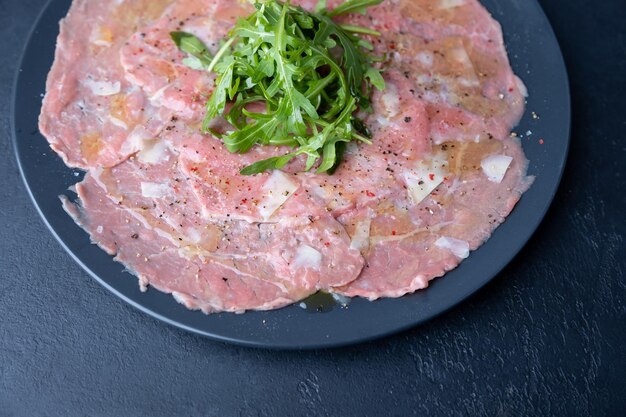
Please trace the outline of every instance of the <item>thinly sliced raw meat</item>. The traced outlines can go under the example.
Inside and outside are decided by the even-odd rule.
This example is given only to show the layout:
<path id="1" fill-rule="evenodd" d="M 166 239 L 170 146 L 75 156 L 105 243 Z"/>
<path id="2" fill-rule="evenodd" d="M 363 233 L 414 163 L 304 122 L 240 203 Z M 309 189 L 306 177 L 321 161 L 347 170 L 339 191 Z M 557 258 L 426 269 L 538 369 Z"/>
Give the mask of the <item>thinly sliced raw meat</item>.
<path id="1" fill-rule="evenodd" d="M 184 171 L 180 169 L 176 153 L 168 148 L 153 150 L 149 158 L 141 153 L 114 167 L 95 170 L 78 189 L 82 204 L 81 223 L 91 225 L 90 231 L 95 242 L 101 242 L 93 230 L 97 224 L 105 230 L 129 240 L 136 239 L 148 230 L 151 238 L 157 234 L 165 252 L 161 257 L 165 258 L 175 252 L 187 262 L 202 265 L 210 264 L 246 277 L 249 286 L 254 290 L 254 279 L 279 287 L 282 292 L 281 298 L 298 300 L 318 290 L 346 284 L 357 278 L 364 262 L 358 250 L 350 249 L 350 239 L 342 226 L 328 213 L 309 213 L 302 203 L 300 216 L 280 216 L 270 222 L 256 224 L 226 216 L 211 219 L 203 215 L 207 210 L 203 200 L 196 199 Z M 111 201 L 104 205 L 126 212 L 121 216 L 130 221 L 124 224 L 117 222 L 111 224 L 101 215 L 92 219 L 94 205 L 85 200 L 95 186 L 101 202 L 104 195 Z M 142 282 L 164 288 L 167 281 L 143 272 L 144 266 L 140 259 L 124 257 L 124 263 L 140 274 Z M 203 294 L 192 293 L 198 303 L 216 304 Z M 176 286 L 170 285 L 167 291 L 186 292 L 177 288 L 180 283 L 176 280 Z M 236 304 L 237 294 L 230 294 L 229 299 Z"/>
<path id="2" fill-rule="evenodd" d="M 224 37 L 237 18 L 249 13 L 252 7 L 248 4 L 241 2 L 223 2 L 215 0 L 192 0 L 173 3 L 158 20 L 132 35 L 125 44 L 120 53 L 121 62 L 126 72 L 126 76 L 131 82 L 145 91 L 153 104 L 176 111 L 177 115 L 192 120 L 203 117 L 204 104 L 213 87 L 214 77 L 205 71 L 192 69 L 182 63 L 185 55 L 179 51 L 170 36 L 170 32 L 181 31 L 192 33 L 201 39 L 214 54 L 219 47 L 218 41 Z"/>
<path id="3" fill-rule="evenodd" d="M 442 275 L 453 268 L 473 250 L 477 249 L 510 212 L 522 194 L 532 184 L 532 179 L 525 176 L 527 165 L 519 141 L 508 139 L 502 142 L 495 140 L 477 143 L 447 143 L 442 145 L 442 153 L 448 162 L 449 177 L 420 203 L 405 210 L 396 206 L 389 207 L 387 215 L 380 215 L 371 220 L 368 243 L 363 249 L 366 264 L 358 280 L 336 291 L 348 296 L 361 296 L 373 299 L 384 297 L 396 297 L 426 287 L 429 280 Z M 481 161 L 486 155 L 506 155 L 513 158 L 501 183 L 491 182 L 481 168 Z M 338 219 L 343 223 L 350 220 L 354 225 L 364 220 L 357 215 L 357 220 L 352 220 L 350 215 Z"/>
<path id="4" fill-rule="evenodd" d="M 66 201 L 66 209 L 82 227 L 86 229 L 96 243 L 137 275 L 143 288 L 149 284 L 162 291 L 172 293 L 179 302 L 192 309 L 200 309 L 206 313 L 221 311 L 243 312 L 247 309 L 269 309 L 281 307 L 294 301 L 285 290 L 274 284 L 262 280 L 221 263 L 195 257 L 185 257 L 180 254 L 180 250 L 153 228 L 146 227 L 133 216 L 130 211 L 118 207 L 94 181 L 88 178 L 85 182 L 77 185 L 77 190 L 82 205 L 76 206 Z"/>
<path id="5" fill-rule="evenodd" d="M 144 93 L 125 80 L 125 72 L 119 63 L 119 49 L 137 27 L 159 15 L 169 1 L 128 0 L 122 4 L 104 1 L 76 0 L 61 24 L 54 64 L 49 74 L 39 122 L 40 129 L 55 151 L 72 167 L 113 166 L 138 150 L 134 144 L 137 136 L 154 135 L 162 128 L 164 119 L 170 118 L 148 104 Z"/>
<path id="6" fill-rule="evenodd" d="M 281 170 L 243 177 L 238 171 L 255 161 L 289 152 L 287 147 L 256 146 L 245 154 L 230 154 L 219 140 L 200 131 L 206 101 L 214 86 L 214 76 L 199 68 L 188 68 L 170 36 L 170 31 L 187 31 L 199 37 L 214 54 L 236 18 L 248 14 L 252 6 L 237 0 L 139 0 L 113 1 L 75 0 L 63 23 L 40 117 L 40 129 L 68 165 L 89 170 L 85 180 L 76 186 L 79 202 L 64 200 L 65 208 L 99 245 L 139 277 L 142 288 L 151 285 L 174 296 L 188 307 L 210 312 L 279 308 L 321 289 L 370 299 L 399 296 L 426 287 L 429 281 L 453 268 L 484 242 L 509 213 L 533 179 L 526 176 L 527 163 L 519 142 L 508 135 L 523 113 L 526 89 L 510 68 L 499 26 L 477 0 L 386 0 L 366 13 L 341 17 L 340 21 L 378 29 L 382 36 L 370 38 L 376 53 L 387 58 L 382 64 L 387 89 L 372 93 L 372 113 L 361 113 L 372 134 L 372 144 L 350 143 L 343 162 L 333 176 L 303 172 L 303 158 L 296 158 Z M 304 8 L 314 8 L 316 1 L 298 1 Z M 218 129 L 229 129 L 226 122 L 217 120 Z"/>

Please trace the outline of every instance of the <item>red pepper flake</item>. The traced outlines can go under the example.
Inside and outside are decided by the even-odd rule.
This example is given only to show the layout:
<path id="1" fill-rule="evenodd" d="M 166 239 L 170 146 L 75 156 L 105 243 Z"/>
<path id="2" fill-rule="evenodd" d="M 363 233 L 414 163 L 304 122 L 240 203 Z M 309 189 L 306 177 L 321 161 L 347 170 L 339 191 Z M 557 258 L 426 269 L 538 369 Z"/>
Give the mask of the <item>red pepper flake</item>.
<path id="1" fill-rule="evenodd" d="M 365 192 L 368 197 L 375 197 L 375 194 L 368 190 L 365 191 Z"/>
<path id="2" fill-rule="evenodd" d="M 247 198 L 243 198 L 242 200 L 241 198 L 241 204 L 243 204 L 247 203 L 248 199 L 247 201 Z"/>
<path id="3" fill-rule="evenodd" d="M 391 233 L 394 237 L 396 235 L 396 231 L 394 230 L 392 230 Z"/>
<path id="4" fill-rule="evenodd" d="M 430 180 L 433 181 L 434 181 L 434 179 L 435 175 L 432 173 L 431 173 L 428 175 Z"/>
<path id="5" fill-rule="evenodd" d="M 539 144 L 542 145 L 544 144 L 544 141 L 541 137 L 539 140 Z"/>
<path id="6" fill-rule="evenodd" d="M 511 86 L 508 90 L 509 92 L 513 92 L 514 90 L 513 86 L 512 88 Z"/>
<path id="7" fill-rule="evenodd" d="M 230 185 L 230 181 L 228 180 L 227 180 L 224 182 L 228 185 Z"/>
<path id="8" fill-rule="evenodd" d="M 197 167 L 193 167 L 189 169 L 191 170 L 190 171 L 192 172 L 196 172 L 200 169 Z"/>
<path id="9" fill-rule="evenodd" d="M 330 242 L 326 242 L 323 244 L 327 247 L 331 246 L 330 245 Z"/>

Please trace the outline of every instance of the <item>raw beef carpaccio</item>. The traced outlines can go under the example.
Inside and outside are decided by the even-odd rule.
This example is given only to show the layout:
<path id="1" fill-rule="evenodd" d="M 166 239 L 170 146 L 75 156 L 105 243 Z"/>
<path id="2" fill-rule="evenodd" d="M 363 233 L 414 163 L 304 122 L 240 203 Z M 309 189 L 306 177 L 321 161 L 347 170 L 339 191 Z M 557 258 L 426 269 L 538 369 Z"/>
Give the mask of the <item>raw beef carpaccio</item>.
<path id="1" fill-rule="evenodd" d="M 206 101 L 214 85 L 214 75 L 182 65 L 183 56 L 170 39 L 170 31 L 187 31 L 201 38 L 213 53 L 237 18 L 251 13 L 251 5 L 237 0 L 75 0 L 63 21 L 40 118 L 40 130 L 68 166 L 85 169 L 85 179 L 76 185 L 77 201 L 62 197 L 65 209 L 90 235 L 92 240 L 138 276 L 142 290 L 150 286 L 169 293 L 189 308 L 210 312 L 273 309 L 293 303 L 320 290 L 371 299 L 397 297 L 427 287 L 429 281 L 456 267 L 473 250 L 480 246 L 506 217 L 533 180 L 526 175 L 527 161 L 518 140 L 509 134 L 524 111 L 525 87 L 510 69 L 499 25 L 476 0 L 387 0 L 363 14 L 343 19 L 379 30 L 383 35 L 374 40 L 375 52 L 388 58 L 383 64 L 386 89 L 372 93 L 373 111 L 364 119 L 372 133 L 372 144 L 350 144 L 335 175 L 303 172 L 304 161 L 296 159 L 281 170 L 249 176 L 239 175 L 239 169 L 257 160 L 286 153 L 286 148 L 259 145 L 246 154 L 230 154 L 219 140 L 200 130 Z M 306 9 L 315 6 L 310 0 L 301 3 Z"/>

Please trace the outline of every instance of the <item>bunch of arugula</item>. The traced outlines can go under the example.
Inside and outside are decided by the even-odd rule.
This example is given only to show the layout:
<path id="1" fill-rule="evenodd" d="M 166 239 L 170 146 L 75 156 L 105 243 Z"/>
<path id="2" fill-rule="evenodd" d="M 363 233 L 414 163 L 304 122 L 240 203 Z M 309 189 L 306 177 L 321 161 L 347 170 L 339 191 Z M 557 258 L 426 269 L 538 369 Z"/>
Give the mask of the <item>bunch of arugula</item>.
<path id="1" fill-rule="evenodd" d="M 373 65 L 377 59 L 369 54 L 374 47 L 358 34 L 376 35 L 380 33 L 368 28 L 337 23 L 331 18 L 348 13 L 364 12 L 367 7 L 378 4 L 383 0 L 349 0 L 331 11 L 326 10 L 324 0 L 313 12 L 274 0 L 254 0 L 255 13 L 238 21 L 217 53 L 212 57 L 205 45 L 196 36 L 183 32 L 172 32 L 171 37 L 179 48 L 189 56 L 183 62 L 193 68 L 214 71 L 217 75 L 215 88 L 208 101 L 202 129 L 222 139 L 229 152 L 245 153 L 255 144 L 293 147 L 293 151 L 284 155 L 258 161 L 242 169 L 240 174 L 249 175 L 283 167 L 297 155 L 306 154 L 306 171 L 310 170 L 321 157 L 316 172 L 333 172 L 341 161 L 345 143 L 354 140 L 369 143 L 367 130 L 362 122 L 352 115 L 358 109 L 368 109 L 372 87 L 382 90 L 385 83 L 379 71 Z M 224 117 L 235 129 L 225 133 L 214 132 L 209 123 L 218 115 Z M 251 103 L 261 103 L 265 109 L 257 113 L 249 110 Z"/>

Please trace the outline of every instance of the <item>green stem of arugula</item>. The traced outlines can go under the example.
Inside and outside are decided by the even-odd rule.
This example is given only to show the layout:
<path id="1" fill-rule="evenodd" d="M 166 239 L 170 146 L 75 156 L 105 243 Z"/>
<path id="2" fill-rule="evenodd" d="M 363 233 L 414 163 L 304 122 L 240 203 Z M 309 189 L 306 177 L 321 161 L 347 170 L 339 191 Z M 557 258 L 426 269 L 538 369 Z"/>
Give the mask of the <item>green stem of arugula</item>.
<path id="1" fill-rule="evenodd" d="M 285 29 L 285 21 L 287 13 L 290 7 L 289 1 L 283 4 L 280 17 L 278 23 L 278 28 L 276 32 L 276 43 L 278 46 L 278 50 L 281 55 L 284 49 L 283 44 L 283 40 Z"/>
<path id="2" fill-rule="evenodd" d="M 322 90 L 336 78 L 336 73 L 332 72 L 324 78 L 318 83 L 314 89 L 304 95 L 308 98 L 309 99 L 310 99 L 320 94 Z"/>
<path id="3" fill-rule="evenodd" d="M 266 101 L 270 103 L 272 106 L 276 107 L 277 105 L 277 103 L 273 98 L 269 97 L 269 94 L 267 92 L 266 86 L 261 82 L 260 81 L 257 85 L 261 90 Z"/>
<path id="4" fill-rule="evenodd" d="M 347 1 L 337 7 L 331 11 L 327 13 L 328 16 L 333 17 L 357 11 L 372 6 L 376 5 L 381 3 L 381 0 L 354 0 L 350 1 Z"/>
<path id="5" fill-rule="evenodd" d="M 356 139 L 363 142 L 368 144 L 372 144 L 372 142 L 367 138 L 363 136 L 353 132 L 350 132 L 351 136 Z M 333 124 L 320 119 L 315 119 L 317 120 L 313 120 L 313 122 L 323 127 L 327 127 Z"/>
<path id="6" fill-rule="evenodd" d="M 233 37 L 223 44 L 221 48 L 220 48 L 207 68 L 208 73 L 212 72 L 215 66 L 226 52 L 227 52 L 232 43 L 237 39 Z"/>
<path id="7" fill-rule="evenodd" d="M 343 24 L 339 26 L 346 31 L 354 33 L 358 33 L 363 34 L 375 36 L 380 36 L 381 34 L 380 32 L 375 30 L 360 26 L 348 25 Z"/>

